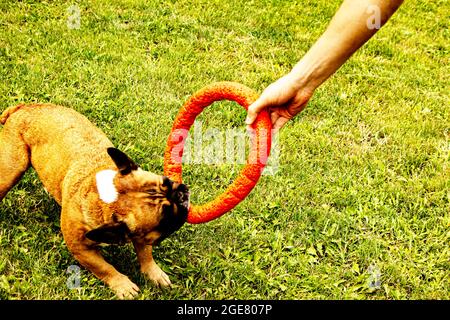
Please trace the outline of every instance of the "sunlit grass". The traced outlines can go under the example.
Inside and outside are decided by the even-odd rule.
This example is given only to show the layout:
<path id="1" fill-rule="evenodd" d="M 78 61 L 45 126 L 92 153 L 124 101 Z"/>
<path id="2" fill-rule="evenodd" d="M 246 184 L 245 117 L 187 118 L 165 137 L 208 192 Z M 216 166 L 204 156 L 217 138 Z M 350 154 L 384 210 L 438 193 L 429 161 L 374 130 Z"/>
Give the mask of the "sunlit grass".
<path id="1" fill-rule="evenodd" d="M 155 288 L 140 275 L 135 255 L 130 246 L 106 249 L 107 259 L 140 285 L 144 299 L 449 299 L 450 149 L 448 6 L 444 1 L 411 1 L 406 2 L 392 20 L 335 75 L 317 91 L 308 108 L 281 131 L 279 172 L 273 176 L 265 176 L 246 200 L 226 216 L 205 225 L 188 225 L 155 249 L 155 258 L 171 278 L 175 288 L 161 291 Z M 178 109 L 193 92 L 214 81 L 238 81 L 259 91 L 288 71 L 324 30 L 340 1 L 256 1 L 131 1 L 78 1 L 81 12 L 80 29 L 69 29 L 67 23 L 69 2 L 2 1 L 0 5 L 0 110 L 20 102 L 50 102 L 70 107 L 84 114 L 110 137 L 112 141 L 148 170 L 162 173 L 165 142 Z M 77 263 L 66 248 L 59 227 L 59 208 L 44 191 L 35 173 L 31 169 L 0 205 L 0 299 L 113 299 L 110 291 L 89 272 L 82 270 L 81 290 L 69 290 L 66 285 L 68 266 Z M 190 164 L 185 166 L 185 178 L 195 192 L 194 199 L 202 203 L 224 189 L 239 170 L 239 165 L 214 166 Z M 222 104 L 207 111 L 201 117 L 204 128 L 244 128 L 245 111 Z M 379 287 L 368 286 L 373 266 L 380 270 Z"/>

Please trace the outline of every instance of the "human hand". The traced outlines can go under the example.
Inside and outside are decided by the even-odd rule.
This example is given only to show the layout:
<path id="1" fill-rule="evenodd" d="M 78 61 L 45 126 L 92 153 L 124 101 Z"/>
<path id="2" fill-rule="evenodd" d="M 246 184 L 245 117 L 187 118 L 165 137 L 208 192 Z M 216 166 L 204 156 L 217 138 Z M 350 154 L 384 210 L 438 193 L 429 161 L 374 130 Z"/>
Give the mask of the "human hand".
<path id="1" fill-rule="evenodd" d="M 258 114 L 264 109 L 268 109 L 271 118 L 273 129 L 275 133 L 282 127 L 292 118 L 305 108 L 307 103 L 315 90 L 302 85 L 291 73 L 274 82 L 266 88 L 258 99 L 253 104 L 249 106 L 246 122 L 247 125 L 251 125 L 256 119 Z"/>

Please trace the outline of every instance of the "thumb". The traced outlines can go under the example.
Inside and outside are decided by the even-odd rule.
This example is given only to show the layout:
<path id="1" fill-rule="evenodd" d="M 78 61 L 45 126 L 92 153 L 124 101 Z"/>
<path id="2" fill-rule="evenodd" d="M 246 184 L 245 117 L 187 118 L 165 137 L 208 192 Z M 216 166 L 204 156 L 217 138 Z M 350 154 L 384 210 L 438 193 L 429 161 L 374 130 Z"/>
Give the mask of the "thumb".
<path id="1" fill-rule="evenodd" d="M 261 112 L 266 106 L 266 104 L 260 96 L 253 104 L 248 107 L 248 112 L 247 117 L 245 121 L 247 125 L 251 125 L 256 119 L 260 111 Z"/>

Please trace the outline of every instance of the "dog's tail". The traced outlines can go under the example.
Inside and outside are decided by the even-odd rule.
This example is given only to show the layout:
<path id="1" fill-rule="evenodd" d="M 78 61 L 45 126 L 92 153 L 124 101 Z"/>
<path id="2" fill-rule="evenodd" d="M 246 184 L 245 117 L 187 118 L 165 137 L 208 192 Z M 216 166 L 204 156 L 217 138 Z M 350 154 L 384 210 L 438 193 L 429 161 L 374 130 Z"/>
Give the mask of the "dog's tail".
<path id="1" fill-rule="evenodd" d="M 14 113 L 23 107 L 29 106 L 33 106 L 34 105 L 20 104 L 15 106 L 9 107 L 1 114 L 0 119 L 0 124 L 4 125 L 9 117 Z"/>

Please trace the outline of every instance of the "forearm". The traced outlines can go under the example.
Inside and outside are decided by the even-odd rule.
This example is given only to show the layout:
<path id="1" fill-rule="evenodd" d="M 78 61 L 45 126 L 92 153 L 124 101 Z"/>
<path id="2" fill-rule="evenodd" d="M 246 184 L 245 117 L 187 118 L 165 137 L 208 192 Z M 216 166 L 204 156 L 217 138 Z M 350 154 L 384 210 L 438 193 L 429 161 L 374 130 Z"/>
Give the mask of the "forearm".
<path id="1" fill-rule="evenodd" d="M 345 0 L 335 15 L 324 33 L 292 70 L 290 74 L 297 82 L 299 87 L 307 87 L 311 90 L 315 89 L 334 73 L 349 57 L 374 35 L 379 28 L 387 21 L 402 3 L 404 0 Z"/>

